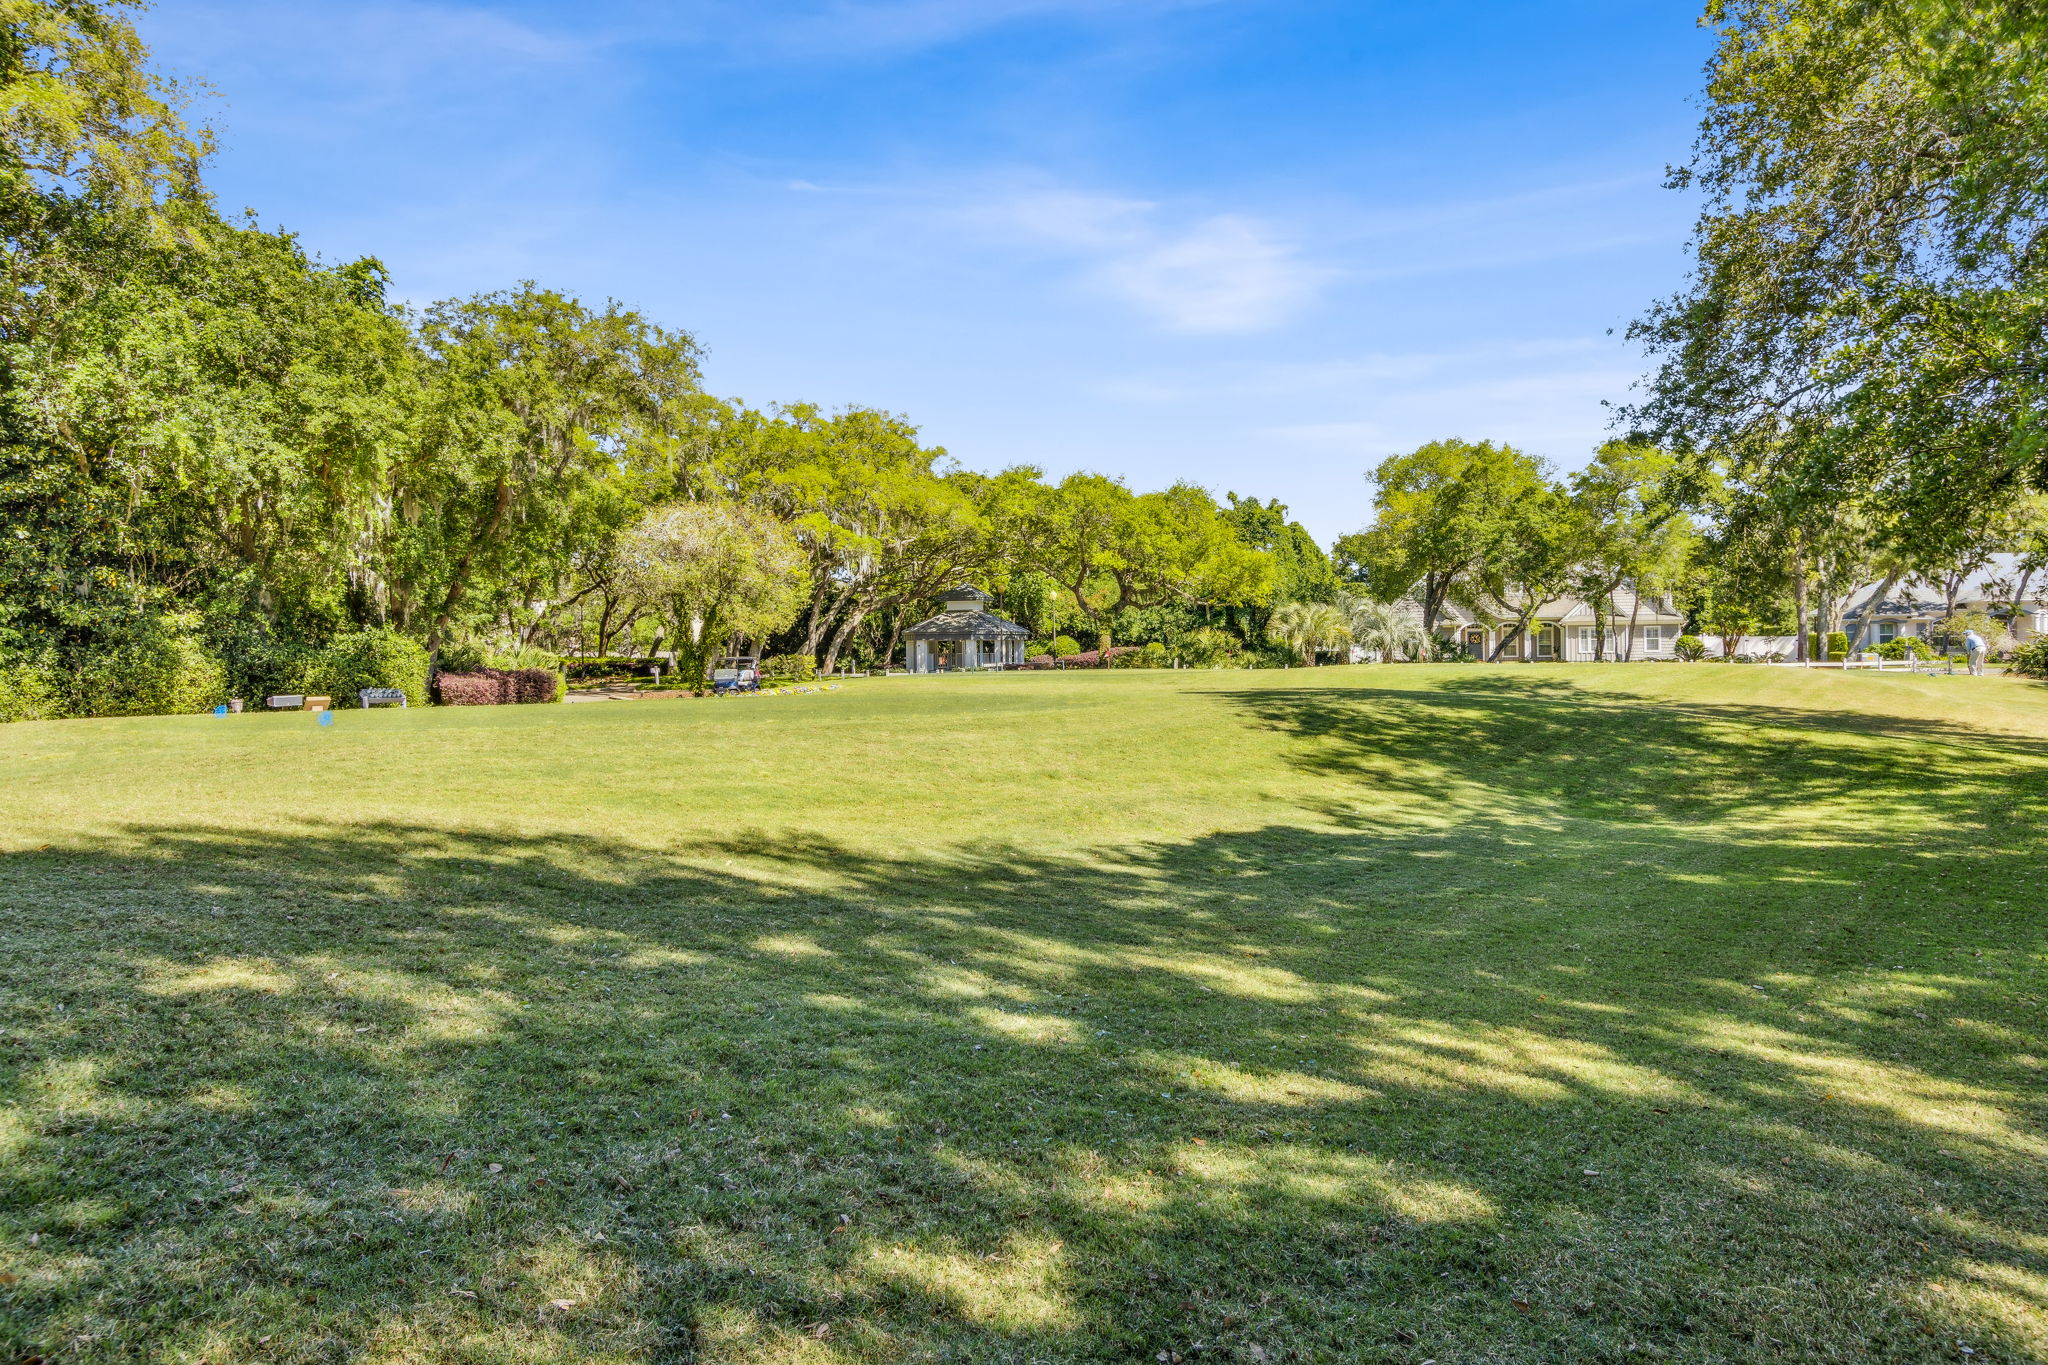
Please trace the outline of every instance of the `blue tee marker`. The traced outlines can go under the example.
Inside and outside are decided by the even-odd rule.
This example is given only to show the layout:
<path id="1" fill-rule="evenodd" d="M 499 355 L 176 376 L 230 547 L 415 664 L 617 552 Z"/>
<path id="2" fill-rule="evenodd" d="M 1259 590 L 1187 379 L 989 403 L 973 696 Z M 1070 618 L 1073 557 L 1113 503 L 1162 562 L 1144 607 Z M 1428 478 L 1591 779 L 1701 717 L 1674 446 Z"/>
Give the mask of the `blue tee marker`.
<path id="1" fill-rule="evenodd" d="M 333 723 L 333 714 L 328 711 L 320 711 L 318 724 L 322 726 L 331 726 Z"/>
<path id="2" fill-rule="evenodd" d="M 223 717 L 229 714 L 229 708 L 224 704 L 220 704 L 213 708 L 212 714 L 217 717 Z"/>

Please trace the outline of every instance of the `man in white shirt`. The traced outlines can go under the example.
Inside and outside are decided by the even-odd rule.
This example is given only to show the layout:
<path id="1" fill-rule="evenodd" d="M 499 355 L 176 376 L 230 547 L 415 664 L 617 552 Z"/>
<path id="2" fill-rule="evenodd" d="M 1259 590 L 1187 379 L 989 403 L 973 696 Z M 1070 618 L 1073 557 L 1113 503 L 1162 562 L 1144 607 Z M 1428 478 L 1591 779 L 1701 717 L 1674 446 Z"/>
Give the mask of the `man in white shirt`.
<path id="1" fill-rule="evenodd" d="M 1963 642 L 1965 646 L 1969 675 L 1974 676 L 1984 676 L 1984 664 L 1988 646 L 1983 636 L 1976 629 L 1966 631 Z"/>

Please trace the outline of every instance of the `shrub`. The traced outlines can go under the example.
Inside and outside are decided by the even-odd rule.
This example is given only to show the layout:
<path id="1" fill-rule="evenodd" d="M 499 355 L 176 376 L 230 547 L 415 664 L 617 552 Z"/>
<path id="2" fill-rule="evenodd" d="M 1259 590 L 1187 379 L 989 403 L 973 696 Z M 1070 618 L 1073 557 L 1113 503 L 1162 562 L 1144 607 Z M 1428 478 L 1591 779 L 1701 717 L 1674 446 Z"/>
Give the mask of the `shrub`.
<path id="1" fill-rule="evenodd" d="M 1164 669 L 1170 667 L 1171 658 L 1163 644 L 1155 641 L 1140 647 L 1113 648 L 1111 652 L 1112 668 Z"/>
<path id="2" fill-rule="evenodd" d="M 1901 635 L 1876 647 L 1880 657 L 1889 660 L 1901 660 L 1909 656 L 1922 660 L 1932 660 L 1935 656 L 1935 650 L 1921 637 Z"/>
<path id="3" fill-rule="evenodd" d="M 1061 656 L 1057 662 L 1078 667 L 1097 667 L 1100 660 L 1100 652 L 1096 650 L 1088 650 Z M 1133 666 L 1120 661 L 1131 655 L 1142 653 L 1143 646 L 1113 646 L 1110 651 L 1110 664 L 1111 668 Z"/>
<path id="4" fill-rule="evenodd" d="M 425 705 L 428 699 L 428 653 L 418 641 L 387 628 L 371 628 L 340 636 L 304 656 L 287 691 L 331 696 L 336 707 L 356 707 L 360 690 L 371 688 L 396 688 L 404 691 L 409 705 Z"/>
<path id="5" fill-rule="evenodd" d="M 2030 677 L 2048 679 L 2048 636 L 2039 636 L 2020 645 L 2009 653 L 2009 666 L 2013 672 Z"/>
<path id="6" fill-rule="evenodd" d="M 1827 658 L 1831 660 L 1842 660 L 1847 658 L 1850 652 L 1849 637 L 1845 631 L 1830 631 L 1826 637 Z"/>
<path id="7" fill-rule="evenodd" d="M 1686 662 L 1697 662 L 1703 660 L 1707 653 L 1707 646 L 1699 636 L 1692 634 L 1681 634 L 1674 643 L 1673 650 L 1674 658 Z"/>
<path id="8" fill-rule="evenodd" d="M 559 700 L 562 689 L 562 675 L 548 669 L 499 670 L 486 668 L 463 673 L 440 672 L 433 677 L 433 688 L 437 702 L 447 706 L 546 703 Z"/>
<path id="9" fill-rule="evenodd" d="M 1051 642 L 1050 651 L 1056 658 L 1063 658 L 1081 653 L 1081 647 L 1078 641 L 1067 635 L 1059 635 Z"/>
<path id="10" fill-rule="evenodd" d="M 1469 646 L 1459 639 L 1447 636 L 1432 636 L 1425 656 L 1430 662 L 1449 663 L 1467 663 L 1475 661 L 1475 657 Z"/>
<path id="11" fill-rule="evenodd" d="M 438 663 L 439 671 L 464 673 L 487 670 L 514 671 L 529 669 L 561 670 L 566 666 L 563 658 L 554 652 L 534 646 L 518 644 L 500 648 L 478 641 L 467 641 L 443 646 Z"/>
<path id="12" fill-rule="evenodd" d="M 490 668 L 486 646 L 480 641 L 465 641 L 458 643 L 444 644 L 440 649 L 435 665 L 439 671 L 451 673 L 468 673 Z"/>
<path id="13" fill-rule="evenodd" d="M 43 655 L 26 655 L 0 659 L 0 723 L 23 720 L 52 719 L 64 715 L 66 710 L 58 672 L 52 659 Z"/>
<path id="14" fill-rule="evenodd" d="M 763 676 L 798 683 L 810 682 L 817 677 L 817 665 L 813 656 L 799 652 L 769 656 L 762 661 L 761 672 Z"/>
<path id="15" fill-rule="evenodd" d="M 88 716 L 187 714 L 207 711 L 225 699 L 226 675 L 221 662 L 199 640 L 197 618 L 183 613 L 142 619 L 86 656 L 74 672 L 72 702 L 77 714 Z"/>
<path id="16" fill-rule="evenodd" d="M 1179 652 L 1183 662 L 1192 668 L 1213 668 L 1233 663 L 1240 651 L 1240 642 L 1229 633 L 1212 627 L 1201 627 L 1189 632 L 1181 638 Z"/>

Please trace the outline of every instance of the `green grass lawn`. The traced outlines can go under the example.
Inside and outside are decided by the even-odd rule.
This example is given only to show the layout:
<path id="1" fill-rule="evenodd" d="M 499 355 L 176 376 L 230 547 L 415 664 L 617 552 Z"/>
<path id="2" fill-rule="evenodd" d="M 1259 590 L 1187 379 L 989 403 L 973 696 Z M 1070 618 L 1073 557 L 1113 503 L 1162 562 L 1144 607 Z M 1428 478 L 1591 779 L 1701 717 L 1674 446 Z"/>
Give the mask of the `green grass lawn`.
<path id="1" fill-rule="evenodd" d="M 2019 680 L 1639 665 L 1030 675 L 867 681 L 813 696 L 546 707 L 37 723 L 0 728 L 0 1362 L 1161 1362 L 2032 1361 L 2048 1357 L 2047 688 Z"/>

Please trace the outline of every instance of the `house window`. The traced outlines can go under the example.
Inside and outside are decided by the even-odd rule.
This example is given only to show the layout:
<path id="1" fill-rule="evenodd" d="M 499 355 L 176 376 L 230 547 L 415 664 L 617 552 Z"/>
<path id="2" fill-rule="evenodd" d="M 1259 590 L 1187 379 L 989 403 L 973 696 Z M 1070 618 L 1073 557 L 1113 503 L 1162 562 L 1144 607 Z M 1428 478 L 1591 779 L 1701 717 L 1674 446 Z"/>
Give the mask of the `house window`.
<path id="1" fill-rule="evenodd" d="M 1539 629 L 1536 636 L 1536 658 L 1541 659 L 1556 659 L 1561 641 L 1561 632 L 1557 626 L 1544 626 Z"/>
<path id="2" fill-rule="evenodd" d="M 1664 648 L 1664 636 L 1663 627 L 1656 625 L 1643 627 L 1642 636 L 1642 641 L 1645 652 L 1652 653 L 1660 651 Z"/>
<path id="3" fill-rule="evenodd" d="M 1877 639 L 1880 644 L 1888 643 L 1896 639 L 1899 633 L 1897 622 L 1884 621 L 1877 625 Z"/>
<path id="4" fill-rule="evenodd" d="M 1580 626 L 1574 628 L 1576 632 L 1576 648 L 1582 658 L 1591 659 L 1602 647 L 1603 628 L 1595 626 Z M 1612 658 L 1618 653 L 1613 630 L 1604 630 L 1604 656 Z"/>

